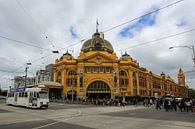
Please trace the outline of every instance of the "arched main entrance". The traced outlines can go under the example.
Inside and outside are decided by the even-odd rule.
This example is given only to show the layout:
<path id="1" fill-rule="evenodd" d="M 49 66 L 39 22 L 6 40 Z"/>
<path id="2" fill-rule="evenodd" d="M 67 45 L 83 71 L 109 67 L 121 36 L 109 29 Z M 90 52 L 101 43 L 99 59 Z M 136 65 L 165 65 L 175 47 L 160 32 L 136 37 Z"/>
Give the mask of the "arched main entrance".
<path id="1" fill-rule="evenodd" d="M 89 98 L 98 99 L 96 98 L 103 99 L 107 99 L 111 98 L 111 91 L 108 85 L 109 84 L 104 83 L 106 82 L 100 81 L 95 81 L 93 82 L 89 85 L 87 89 L 87 94 L 85 95 Z"/>

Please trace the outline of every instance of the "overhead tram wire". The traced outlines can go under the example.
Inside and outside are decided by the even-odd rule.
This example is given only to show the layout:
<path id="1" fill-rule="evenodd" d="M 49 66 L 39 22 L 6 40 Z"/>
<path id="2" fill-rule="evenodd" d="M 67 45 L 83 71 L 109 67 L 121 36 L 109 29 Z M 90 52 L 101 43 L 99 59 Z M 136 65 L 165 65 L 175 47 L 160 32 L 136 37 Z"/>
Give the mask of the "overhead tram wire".
<path id="1" fill-rule="evenodd" d="M 12 73 L 15 71 L 11 71 L 0 69 L 0 72 L 11 73 Z M 15 72 L 16 73 L 25 73 L 23 72 Z"/>
<path id="2" fill-rule="evenodd" d="M 51 54 L 53 53 L 49 54 L 48 54 L 37 59 L 33 60 L 32 59 L 32 63 L 34 63 L 38 61 L 48 57 L 54 54 Z M 77 44 L 78 44 L 84 40 L 80 40 L 82 41 L 79 41 L 70 45 L 66 46 L 66 47 L 58 49 L 57 51 L 64 50 L 62 49 L 68 48 Z"/>
<path id="3" fill-rule="evenodd" d="M 16 2 L 26 15 L 28 18 L 29 16 L 29 19 L 36 27 L 39 31 L 41 35 L 43 35 L 46 39 L 52 46 L 54 49 L 54 44 L 52 42 L 48 37 L 46 34 L 46 32 L 45 34 L 41 28 L 33 18 L 30 14 L 30 13 L 27 12 L 27 11 L 21 3 L 21 2 L 18 1 L 20 0 L 15 0 Z"/>
<path id="4" fill-rule="evenodd" d="M 119 49 L 115 51 L 127 50 L 128 49 L 137 47 L 149 44 L 162 40 L 174 37 L 180 35 L 194 31 L 195 31 L 195 29 L 192 29 L 178 33 L 170 35 L 160 38 L 150 41 L 149 41 L 142 43 L 132 46 L 120 49 Z"/>
<path id="5" fill-rule="evenodd" d="M 126 22 L 120 24 L 110 28 L 102 32 L 107 32 L 119 27 L 131 22 L 132 22 L 139 19 L 139 18 L 149 15 L 158 11 L 160 11 L 164 9 L 172 6 L 185 0 L 180 0 L 175 2 L 160 8 L 156 10 L 145 14 L 141 16 L 135 18 Z M 67 49 L 67 47 L 76 45 L 81 43 L 82 42 L 77 42 L 79 43 L 72 44 L 66 47 Z M 45 56 L 40 58 L 40 59 L 34 61 L 37 61 L 41 59 L 49 56 L 53 54 L 49 54 Z M 62 50 L 66 48 L 60 48 L 57 50 Z M 16 0 L 17 2 L 18 4 L 18 1 Z M 28 16 L 30 16 L 29 14 Z"/>
<path id="6" fill-rule="evenodd" d="M 38 61 L 44 59 L 42 58 L 46 58 L 54 54 L 51 54 L 53 53 L 49 54 L 48 54 L 37 59 L 31 61 L 32 64 Z M 18 67 L 14 72 L 13 70 L 12 75 L 14 73 L 18 73 L 16 72 L 24 67 L 22 66 Z M 75 43 L 74 44 L 75 45 L 83 41 L 84 41 L 84 39 L 80 41 Z M 71 45 L 66 46 L 66 48 L 67 48 L 73 45 L 73 44 Z M 64 48 L 60 48 L 62 49 L 58 49 L 61 50 L 66 49 Z M 7 75 L 7 74 L 6 73 L 6 75 Z"/>
<path id="7" fill-rule="evenodd" d="M 112 30 L 124 25 L 128 23 L 130 23 L 134 21 L 138 20 L 138 19 L 151 14 L 162 10 L 172 6 L 179 3 L 184 1 L 185 0 L 181 0 L 177 1 L 162 7 L 156 10 L 150 12 L 142 15 L 133 19 L 120 24 L 110 28 L 103 31 L 104 33 Z M 69 46 L 73 46 L 78 44 L 81 42 L 76 43 Z M 61 49 L 57 49 L 59 50 L 63 50 L 63 48 L 59 48 Z M 87 39 L 89 38 L 85 38 L 85 40 Z M 65 48 L 67 48 L 66 46 Z"/>
<path id="8" fill-rule="evenodd" d="M 48 51 L 52 51 L 52 50 L 44 48 L 39 46 L 33 45 L 35 43 L 32 43 L 21 41 L 14 39 L 4 36 L 0 35 L 0 39 L 1 38 L 12 41 L 16 42 L 20 44 L 27 45 L 25 46 L 30 46 L 36 48 Z"/>
<path id="9" fill-rule="evenodd" d="M 102 32 L 107 32 L 119 27 L 126 24 L 134 21 L 139 19 L 140 18 L 151 14 L 161 10 L 165 9 L 174 5 L 183 1 L 185 0 L 180 0 L 178 1 L 177 1 L 173 3 L 167 5 L 151 12 L 145 14 L 141 16 L 137 17 L 133 19 L 123 23 L 110 28 Z M 32 21 L 35 21 L 33 19 L 29 14 L 24 8 L 18 0 L 15 1 L 20 5 L 20 6 L 26 14 L 27 15 L 31 18 Z M 82 41 L 83 40 L 80 41 L 77 43 L 72 44 L 63 48 L 59 48 L 58 51 L 62 50 L 71 46 L 73 46 L 81 43 Z M 40 30 L 41 30 L 39 26 L 36 24 L 39 29 Z M 82 39 L 85 40 L 89 38 L 84 38 L 86 39 Z M 41 32 L 43 33 L 42 30 Z"/>
<path id="10" fill-rule="evenodd" d="M 50 42 L 53 47 L 53 49 L 54 49 L 54 45 L 51 40 L 50 40 L 46 34 L 46 33 L 43 32 L 41 28 L 33 18 L 24 7 L 21 3 L 22 2 L 20 2 L 17 0 L 16 1 L 16 2 L 19 6 L 29 18 L 30 19 L 33 24 L 34 22 L 34 24 L 40 32 L 41 34 L 45 36 L 45 37 L 48 41 L 49 42 Z M 56 50 L 51 51 L 54 53 L 57 53 L 55 52 L 60 53 L 58 52 L 57 51 L 65 49 L 63 48 L 61 48 L 61 49 L 54 51 Z M 70 46 L 74 45 L 73 46 L 80 43 L 79 41 L 78 43 L 77 43 L 70 45 Z M 66 48 L 68 47 L 64 47 Z"/>
<path id="11" fill-rule="evenodd" d="M 128 49 L 141 46 L 156 42 L 162 40 L 174 37 L 180 35 L 194 31 L 195 31 L 195 29 L 192 29 L 178 33 L 170 35 L 160 38 L 150 41 L 145 42 L 140 44 L 125 48 L 123 48 L 115 51 L 120 51 L 126 49 Z M 36 60 L 32 61 L 32 63 L 34 63 L 44 58 L 46 58 L 52 55 L 53 54 L 49 54 L 47 55 L 42 57 Z M 75 45 L 81 42 L 80 40 L 79 42 L 77 42 L 71 45 L 66 46 L 67 48 L 73 45 Z M 58 50 L 58 51 L 61 50 L 65 49 L 63 48 L 59 49 Z"/>
<path id="12" fill-rule="evenodd" d="M 145 16 L 147 16 L 159 11 L 167 8 L 179 3 L 184 1 L 185 0 L 181 0 L 174 2 L 165 6 L 150 12 L 143 15 L 137 17 L 133 19 L 120 24 L 115 26 L 103 31 L 105 33 L 117 28 L 126 24 L 130 23 L 139 19 Z"/>

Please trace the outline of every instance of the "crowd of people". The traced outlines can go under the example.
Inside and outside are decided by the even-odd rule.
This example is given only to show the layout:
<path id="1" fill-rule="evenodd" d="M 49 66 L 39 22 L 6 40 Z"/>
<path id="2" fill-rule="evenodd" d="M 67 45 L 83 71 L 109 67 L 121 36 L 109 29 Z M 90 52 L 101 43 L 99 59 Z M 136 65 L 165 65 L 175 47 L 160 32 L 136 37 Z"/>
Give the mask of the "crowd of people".
<path id="1" fill-rule="evenodd" d="M 191 112 L 195 112 L 195 99 L 182 99 L 168 98 L 148 99 L 133 98 L 126 100 L 122 98 L 114 99 L 105 99 L 107 98 L 101 99 L 84 98 L 82 99 L 78 99 L 73 101 L 74 103 L 81 104 L 91 104 L 95 105 L 110 106 L 120 106 L 131 105 L 135 105 L 135 106 L 143 104 L 146 107 L 153 107 L 157 109 L 158 110 L 164 109 L 166 112 L 170 111 Z M 72 101 L 68 99 L 55 99 L 56 102 L 59 102 L 56 100 L 60 100 L 60 102 L 71 103 L 72 103 Z"/>
<path id="2" fill-rule="evenodd" d="M 144 105 L 148 107 L 155 106 L 156 109 L 159 110 L 160 110 L 164 108 L 166 112 L 171 111 L 177 111 L 184 112 L 182 111 L 190 112 L 194 112 L 195 110 L 195 99 L 174 99 L 176 98 L 171 99 L 166 98 L 164 99 L 159 99 L 151 100 L 153 99 L 144 100 Z"/>

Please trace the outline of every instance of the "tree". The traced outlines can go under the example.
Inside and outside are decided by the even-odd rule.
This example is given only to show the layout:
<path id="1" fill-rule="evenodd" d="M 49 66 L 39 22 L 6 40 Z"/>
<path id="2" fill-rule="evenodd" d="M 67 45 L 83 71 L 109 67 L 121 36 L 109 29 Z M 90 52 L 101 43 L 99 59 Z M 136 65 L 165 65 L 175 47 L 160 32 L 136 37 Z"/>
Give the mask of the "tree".
<path id="1" fill-rule="evenodd" d="M 189 88 L 189 97 L 191 98 L 195 98 L 195 89 L 191 88 L 190 90 Z"/>

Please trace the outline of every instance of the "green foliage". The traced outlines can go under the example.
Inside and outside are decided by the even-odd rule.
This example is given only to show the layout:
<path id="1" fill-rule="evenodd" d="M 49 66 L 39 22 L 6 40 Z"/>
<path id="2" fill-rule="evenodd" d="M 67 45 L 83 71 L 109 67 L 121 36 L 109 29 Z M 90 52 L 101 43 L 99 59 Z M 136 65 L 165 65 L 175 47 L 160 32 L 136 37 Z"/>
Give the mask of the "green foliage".
<path id="1" fill-rule="evenodd" d="M 195 89 L 189 89 L 189 97 L 191 98 L 195 98 Z"/>

